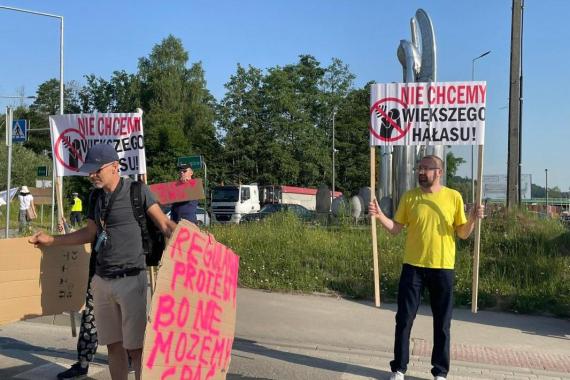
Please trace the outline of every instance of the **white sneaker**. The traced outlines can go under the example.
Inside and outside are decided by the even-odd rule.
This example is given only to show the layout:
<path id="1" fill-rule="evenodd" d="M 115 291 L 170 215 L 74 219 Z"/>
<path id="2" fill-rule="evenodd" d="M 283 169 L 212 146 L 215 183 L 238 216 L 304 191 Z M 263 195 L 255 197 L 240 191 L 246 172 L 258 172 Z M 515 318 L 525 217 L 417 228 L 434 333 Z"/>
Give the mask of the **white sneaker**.
<path id="1" fill-rule="evenodd" d="M 393 372 L 390 378 L 390 380 L 405 380 L 405 377 L 403 373 L 398 371 L 397 372 Z"/>
<path id="2" fill-rule="evenodd" d="M 433 379 L 436 380 L 446 380 L 446 377 L 438 376 L 437 376 Z"/>

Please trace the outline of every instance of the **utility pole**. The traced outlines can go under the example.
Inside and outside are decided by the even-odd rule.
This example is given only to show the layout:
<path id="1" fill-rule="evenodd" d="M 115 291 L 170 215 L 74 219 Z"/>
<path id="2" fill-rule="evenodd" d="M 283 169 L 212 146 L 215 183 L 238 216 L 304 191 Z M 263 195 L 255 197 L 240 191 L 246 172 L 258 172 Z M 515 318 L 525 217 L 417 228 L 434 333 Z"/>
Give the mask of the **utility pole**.
<path id="1" fill-rule="evenodd" d="M 521 119 L 521 61 L 522 39 L 522 4 L 523 0 L 513 0 L 512 11 L 511 44 L 509 107 L 508 151 L 507 184 L 507 208 L 512 210 L 520 204 L 519 192 L 520 168 L 520 152 L 521 148 L 520 141 L 521 137 L 520 133 Z"/>

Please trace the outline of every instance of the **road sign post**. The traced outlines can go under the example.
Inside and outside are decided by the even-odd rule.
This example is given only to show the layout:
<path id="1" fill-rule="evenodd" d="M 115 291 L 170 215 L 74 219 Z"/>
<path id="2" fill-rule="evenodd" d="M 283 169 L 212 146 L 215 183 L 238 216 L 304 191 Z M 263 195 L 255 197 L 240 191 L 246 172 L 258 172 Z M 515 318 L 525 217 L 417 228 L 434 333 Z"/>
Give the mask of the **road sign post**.
<path id="1" fill-rule="evenodd" d="M 178 158 L 177 162 L 178 166 L 183 165 L 190 165 L 190 167 L 194 170 L 203 168 L 202 167 L 203 161 L 201 155 L 193 155 L 195 156 L 182 157 Z"/>
<path id="2" fill-rule="evenodd" d="M 8 159 L 7 172 L 6 211 L 6 227 L 5 234 L 6 240 L 9 236 L 10 216 L 10 199 L 11 177 L 12 149 L 12 133 L 13 129 L 11 128 L 12 124 L 13 116 L 13 112 L 12 108 L 8 107 L 6 109 L 6 144 L 8 147 Z"/>
<path id="3" fill-rule="evenodd" d="M 38 166 L 37 169 L 37 177 L 48 177 L 48 167 L 46 166 Z"/>
<path id="4" fill-rule="evenodd" d="M 177 166 L 184 165 L 189 165 L 194 170 L 204 168 L 204 183 L 206 198 L 205 197 L 206 203 L 206 207 L 207 209 L 208 196 L 207 167 L 202 155 L 193 155 L 195 156 L 180 157 L 177 161 Z"/>

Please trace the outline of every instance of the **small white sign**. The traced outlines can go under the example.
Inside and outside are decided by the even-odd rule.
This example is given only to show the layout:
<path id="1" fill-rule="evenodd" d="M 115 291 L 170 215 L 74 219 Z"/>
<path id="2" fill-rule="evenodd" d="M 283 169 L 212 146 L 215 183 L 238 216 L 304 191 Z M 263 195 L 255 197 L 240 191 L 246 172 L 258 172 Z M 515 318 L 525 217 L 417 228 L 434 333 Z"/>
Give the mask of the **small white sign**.
<path id="1" fill-rule="evenodd" d="M 36 188 L 51 188 L 52 186 L 52 181 L 50 180 L 44 180 L 36 179 Z"/>

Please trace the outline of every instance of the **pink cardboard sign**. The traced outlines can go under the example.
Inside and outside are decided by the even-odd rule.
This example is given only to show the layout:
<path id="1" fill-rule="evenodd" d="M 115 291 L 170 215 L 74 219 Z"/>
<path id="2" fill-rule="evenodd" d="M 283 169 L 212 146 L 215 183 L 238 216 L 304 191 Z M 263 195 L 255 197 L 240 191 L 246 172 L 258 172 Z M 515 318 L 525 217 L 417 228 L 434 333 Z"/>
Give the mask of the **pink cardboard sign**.
<path id="1" fill-rule="evenodd" d="M 205 199 L 204 191 L 201 179 L 197 178 L 186 182 L 175 181 L 150 185 L 150 190 L 156 198 L 159 203 L 163 205 L 192 200 Z"/>
<path id="2" fill-rule="evenodd" d="M 235 331 L 237 286 L 239 263 L 239 257 L 230 249 L 215 240 L 213 236 L 204 233 L 187 221 L 181 221 L 166 248 L 158 274 L 157 283 L 146 328 L 142 365 L 143 379 L 189 379 L 196 380 L 225 379 L 228 372 Z"/>

